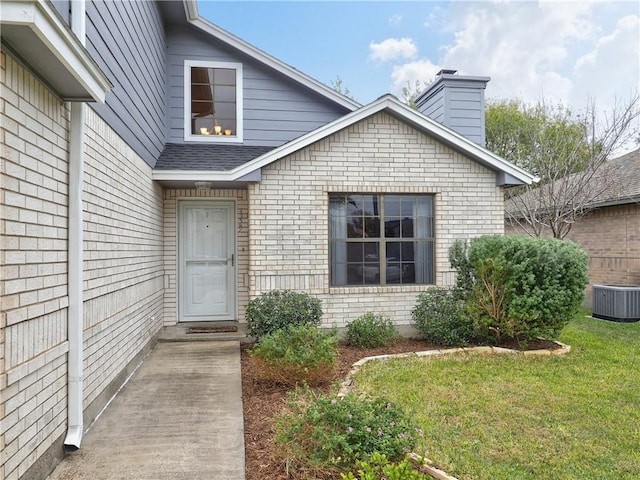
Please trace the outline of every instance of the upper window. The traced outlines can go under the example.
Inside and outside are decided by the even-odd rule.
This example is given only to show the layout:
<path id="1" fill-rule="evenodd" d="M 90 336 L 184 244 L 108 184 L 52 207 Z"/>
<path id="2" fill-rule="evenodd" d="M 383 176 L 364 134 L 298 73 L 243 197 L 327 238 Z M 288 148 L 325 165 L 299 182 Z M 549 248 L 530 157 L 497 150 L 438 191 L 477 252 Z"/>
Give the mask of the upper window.
<path id="1" fill-rule="evenodd" d="M 330 272 L 331 286 L 410 284 L 434 284 L 434 236 L 433 197 L 429 195 L 371 195 L 331 194 L 329 200 Z"/>
<path id="2" fill-rule="evenodd" d="M 223 142 L 242 142 L 242 65 L 235 63 L 192 61 L 185 61 L 185 98 L 184 102 L 185 116 L 185 140 L 192 141 Z"/>

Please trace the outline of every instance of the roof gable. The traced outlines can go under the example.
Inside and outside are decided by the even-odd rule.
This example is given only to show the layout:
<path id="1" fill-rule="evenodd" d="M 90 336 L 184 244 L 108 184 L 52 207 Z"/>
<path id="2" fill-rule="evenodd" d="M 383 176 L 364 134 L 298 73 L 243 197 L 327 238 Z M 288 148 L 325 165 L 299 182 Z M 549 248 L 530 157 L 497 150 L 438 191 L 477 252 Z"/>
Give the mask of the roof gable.
<path id="1" fill-rule="evenodd" d="M 384 111 L 419 130 L 428 134 L 440 142 L 464 154 L 473 160 L 495 172 L 497 185 L 507 185 L 530 184 L 537 181 L 537 178 L 519 167 L 505 160 L 462 136 L 401 103 L 391 95 L 386 95 L 371 103 L 315 130 L 281 146 L 229 171 L 189 171 L 194 180 L 231 181 L 243 178 L 269 164 L 325 138 L 366 118 Z M 157 180 L 172 180 L 179 173 L 182 180 L 187 180 L 186 172 L 174 172 L 166 171 L 162 172 L 154 171 L 153 178 Z"/>
<path id="2" fill-rule="evenodd" d="M 361 106 L 358 102 L 340 93 L 261 50 L 205 19 L 199 15 L 196 0 L 184 0 L 184 5 L 187 21 L 207 34 L 228 45 L 238 50 L 244 54 L 267 66 L 306 87 L 333 102 L 351 111 L 355 110 Z"/>

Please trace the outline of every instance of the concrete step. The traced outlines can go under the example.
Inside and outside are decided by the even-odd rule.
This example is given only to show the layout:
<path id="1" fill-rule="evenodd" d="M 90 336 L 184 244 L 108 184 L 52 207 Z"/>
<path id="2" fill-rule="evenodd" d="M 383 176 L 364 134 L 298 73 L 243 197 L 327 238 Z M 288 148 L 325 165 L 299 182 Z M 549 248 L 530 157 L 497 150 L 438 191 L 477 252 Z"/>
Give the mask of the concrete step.
<path id="1" fill-rule="evenodd" d="M 247 324 L 236 322 L 190 322 L 186 323 L 180 323 L 176 325 L 164 327 L 158 338 L 158 342 L 197 342 L 206 341 L 210 342 L 223 341 L 238 341 L 242 343 L 249 343 L 253 341 L 253 338 L 247 336 Z M 229 326 L 237 327 L 237 332 L 196 333 L 189 333 L 190 329 L 196 329 L 203 330 L 209 327 L 231 327 Z"/>

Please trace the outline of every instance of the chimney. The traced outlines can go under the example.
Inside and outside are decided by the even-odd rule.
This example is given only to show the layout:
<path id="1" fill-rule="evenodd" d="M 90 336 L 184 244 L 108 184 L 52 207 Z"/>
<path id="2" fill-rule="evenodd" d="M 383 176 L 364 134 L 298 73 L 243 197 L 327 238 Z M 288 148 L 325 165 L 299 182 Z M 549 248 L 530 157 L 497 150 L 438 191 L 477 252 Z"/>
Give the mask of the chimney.
<path id="1" fill-rule="evenodd" d="M 470 76 L 457 75 L 456 70 L 441 69 L 436 76 L 435 80 L 419 95 L 415 102 L 418 109 L 423 114 L 453 130 L 481 146 L 485 147 L 485 117 L 484 92 L 490 77 Z"/>

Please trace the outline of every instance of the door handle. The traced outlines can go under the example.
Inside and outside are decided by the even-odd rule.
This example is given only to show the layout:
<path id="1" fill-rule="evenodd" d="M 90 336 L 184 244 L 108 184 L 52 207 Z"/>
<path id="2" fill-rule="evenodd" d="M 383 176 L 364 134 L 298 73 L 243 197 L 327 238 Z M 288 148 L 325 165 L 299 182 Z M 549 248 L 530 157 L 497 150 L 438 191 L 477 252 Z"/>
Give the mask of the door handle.
<path id="1" fill-rule="evenodd" d="M 231 266 L 234 267 L 235 265 L 235 256 L 233 253 L 231 256 Z"/>

